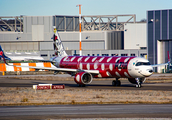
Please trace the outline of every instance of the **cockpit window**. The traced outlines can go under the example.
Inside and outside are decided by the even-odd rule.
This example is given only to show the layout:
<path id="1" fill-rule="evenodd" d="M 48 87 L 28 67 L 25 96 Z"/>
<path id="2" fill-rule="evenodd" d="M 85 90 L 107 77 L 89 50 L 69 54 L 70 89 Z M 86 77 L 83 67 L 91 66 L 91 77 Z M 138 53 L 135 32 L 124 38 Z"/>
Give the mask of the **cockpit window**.
<path id="1" fill-rule="evenodd" d="M 137 61 L 136 66 L 147 65 L 152 65 L 148 62 L 138 62 Z"/>

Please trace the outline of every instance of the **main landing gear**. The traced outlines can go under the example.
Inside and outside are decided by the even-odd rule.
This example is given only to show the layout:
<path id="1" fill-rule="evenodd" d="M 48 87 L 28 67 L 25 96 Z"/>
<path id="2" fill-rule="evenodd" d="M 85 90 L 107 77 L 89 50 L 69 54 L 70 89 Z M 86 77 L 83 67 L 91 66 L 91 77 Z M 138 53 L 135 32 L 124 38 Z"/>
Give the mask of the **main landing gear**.
<path id="1" fill-rule="evenodd" d="M 78 84 L 78 87 L 86 87 L 86 85 L 84 84 Z"/>
<path id="2" fill-rule="evenodd" d="M 121 86 L 121 82 L 122 81 L 118 80 L 120 78 L 116 78 L 116 80 L 113 80 L 112 82 L 112 86 Z"/>

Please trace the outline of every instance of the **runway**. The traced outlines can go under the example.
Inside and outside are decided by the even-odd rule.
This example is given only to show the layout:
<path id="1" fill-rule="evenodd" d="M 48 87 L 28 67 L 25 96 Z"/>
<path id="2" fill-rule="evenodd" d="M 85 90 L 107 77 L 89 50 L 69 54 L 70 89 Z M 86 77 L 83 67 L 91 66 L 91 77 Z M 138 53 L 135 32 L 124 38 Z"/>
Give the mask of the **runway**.
<path id="1" fill-rule="evenodd" d="M 62 105 L 32 106 L 26 106 L 0 107 L 0 119 L 48 119 L 52 119 L 71 118 L 171 118 L 172 116 L 172 104 L 155 105 L 149 104 L 119 104 L 115 105 Z"/>
<path id="2" fill-rule="evenodd" d="M 171 118 L 172 116 L 172 104 L 112 104 L 114 105 L 111 104 L 107 105 L 55 105 L 33 106 L 10 106 L 0 107 L 0 119 L 8 119 L 12 120 L 23 119 L 58 119 L 65 118 L 63 119 L 72 118 Z M 47 84 L 64 84 L 66 88 L 87 89 L 102 89 L 123 90 L 155 90 L 168 91 L 172 91 L 172 83 L 145 83 L 141 88 L 137 88 L 132 84 L 126 80 L 121 80 L 122 85 L 120 87 L 116 87 L 112 86 L 112 81 L 110 80 L 93 80 L 93 82 L 85 87 L 78 87 L 76 83 L 72 80 L 66 81 L 44 80 L 27 80 L 10 78 L 4 77 L 0 77 L 0 87 L 32 87 L 32 85 L 44 83 Z"/>
<path id="3" fill-rule="evenodd" d="M 93 79 L 93 82 L 85 87 L 78 87 L 78 85 L 73 81 L 75 80 L 66 81 L 44 80 L 26 80 L 3 77 L 0 77 L 0 87 L 32 87 L 32 85 L 43 84 L 52 84 L 61 85 L 65 85 L 66 88 L 71 88 L 88 89 L 108 89 L 125 90 L 134 90 L 138 89 L 143 90 L 157 90 L 172 91 L 172 83 L 144 83 L 141 88 L 136 88 L 134 84 L 132 84 L 127 80 L 121 80 L 121 86 L 117 87 L 112 86 L 112 80 L 98 80 L 98 81 Z M 54 77 L 56 77 L 55 75 Z"/>

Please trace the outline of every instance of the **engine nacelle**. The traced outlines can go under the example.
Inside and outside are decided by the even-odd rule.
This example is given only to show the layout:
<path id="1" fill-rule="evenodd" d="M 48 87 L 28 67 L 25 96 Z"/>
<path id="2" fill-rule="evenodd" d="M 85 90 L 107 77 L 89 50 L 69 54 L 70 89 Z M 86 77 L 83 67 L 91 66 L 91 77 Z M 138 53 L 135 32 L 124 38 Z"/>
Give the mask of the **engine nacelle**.
<path id="1" fill-rule="evenodd" d="M 74 80 L 77 84 L 82 85 L 90 84 L 92 81 L 92 75 L 90 73 L 84 72 L 80 72 L 76 74 L 74 78 Z"/>
<path id="2" fill-rule="evenodd" d="M 138 80 L 140 83 L 145 83 L 143 82 L 147 79 L 145 78 L 128 78 L 129 82 L 134 84 L 138 84 Z"/>

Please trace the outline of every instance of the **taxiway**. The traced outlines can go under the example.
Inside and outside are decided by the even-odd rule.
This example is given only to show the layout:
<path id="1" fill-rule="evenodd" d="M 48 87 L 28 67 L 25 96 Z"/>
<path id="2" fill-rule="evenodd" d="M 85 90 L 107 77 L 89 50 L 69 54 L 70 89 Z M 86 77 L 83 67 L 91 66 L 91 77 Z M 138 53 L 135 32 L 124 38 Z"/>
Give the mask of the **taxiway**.
<path id="1" fill-rule="evenodd" d="M 0 119 L 12 119 L 10 120 L 17 119 L 57 119 L 76 118 L 171 118 L 172 116 L 172 104 L 155 105 L 149 104 L 118 104 L 114 105 L 56 105 L 36 106 L 24 106 L 0 107 Z"/>
<path id="2" fill-rule="evenodd" d="M 74 81 L 74 80 L 63 81 L 59 80 L 35 80 L 17 79 L 6 76 L 2 77 L 0 77 L 0 87 L 32 87 L 32 85 L 43 84 L 50 84 L 61 85 L 65 85 L 65 87 L 79 88 L 82 89 L 110 89 L 127 90 L 134 90 L 138 89 L 143 90 L 157 90 L 172 91 L 172 83 L 144 83 L 141 88 L 135 88 L 135 85 L 130 83 L 128 80 L 121 80 L 121 85 L 120 87 L 112 86 L 112 80 L 93 80 L 93 82 L 85 87 L 78 87 L 78 86 Z M 56 77 L 55 75 L 54 77 Z"/>

